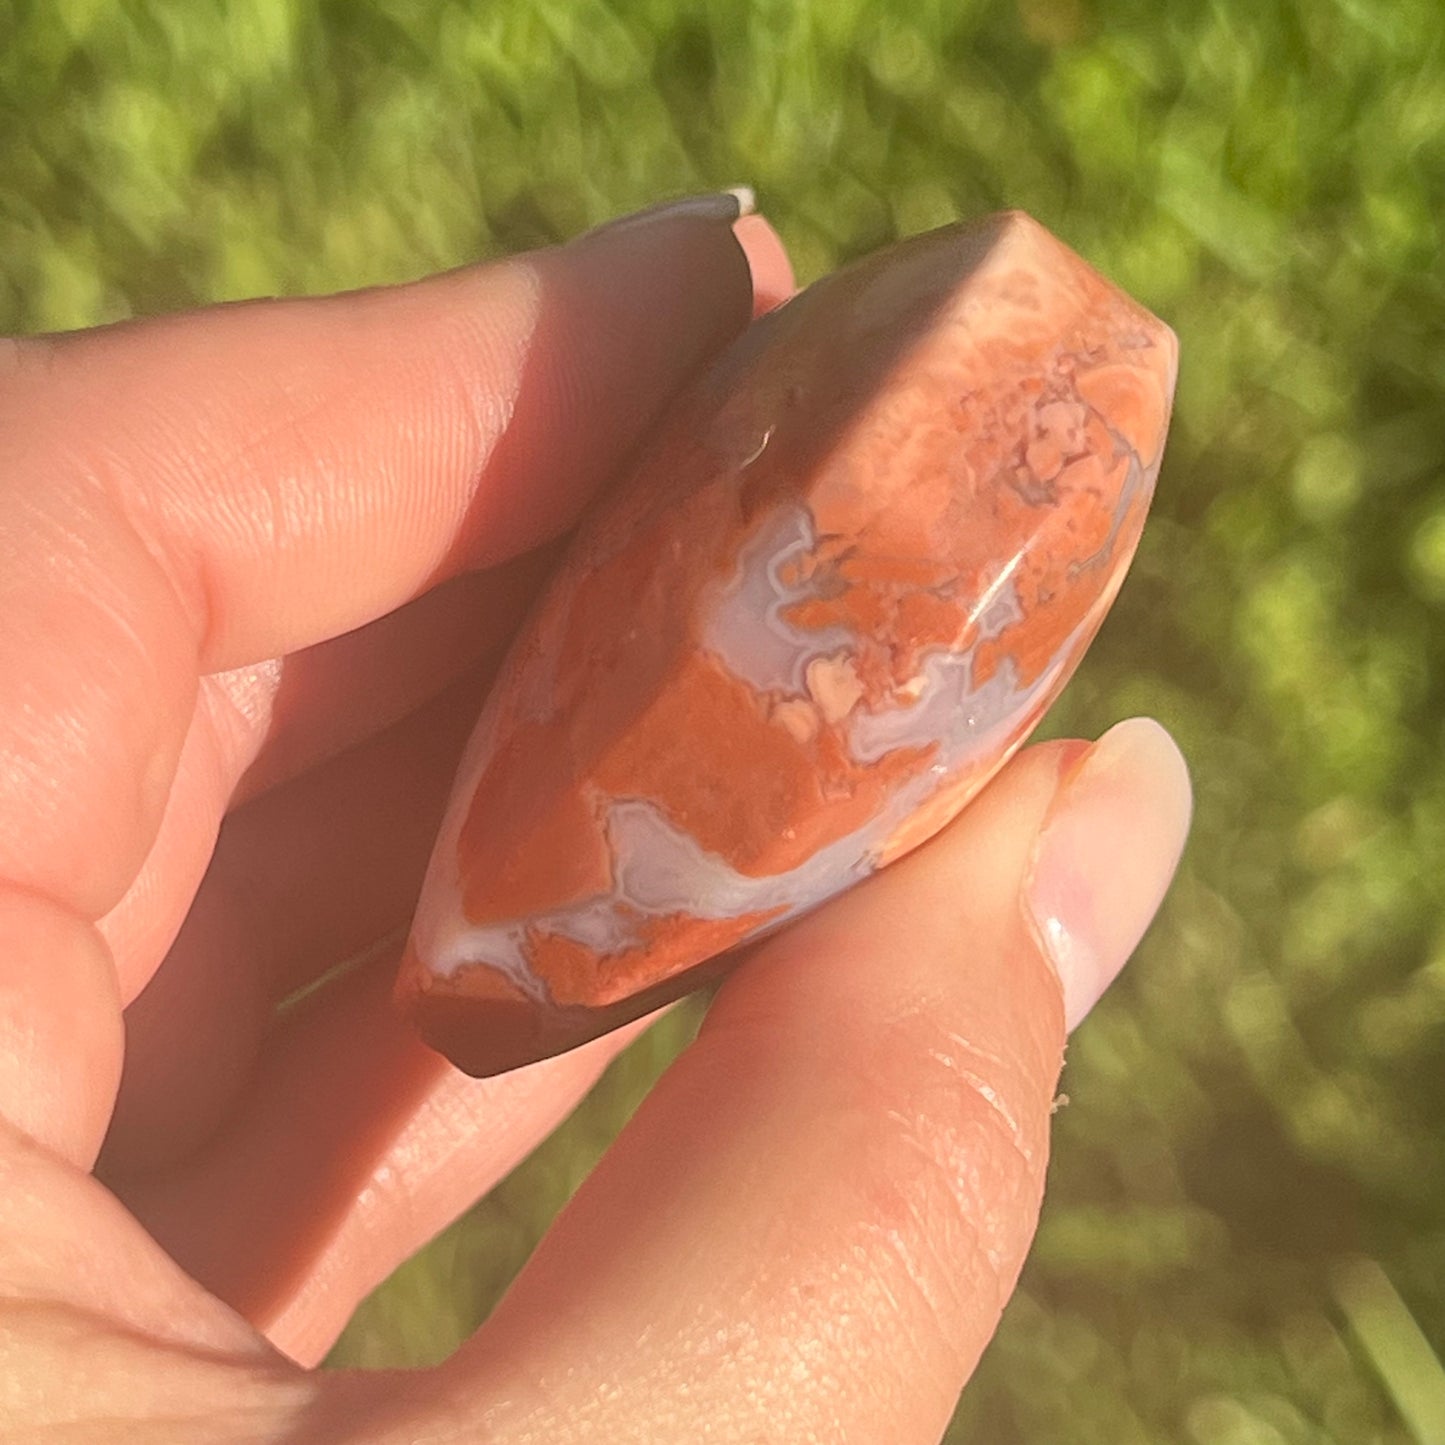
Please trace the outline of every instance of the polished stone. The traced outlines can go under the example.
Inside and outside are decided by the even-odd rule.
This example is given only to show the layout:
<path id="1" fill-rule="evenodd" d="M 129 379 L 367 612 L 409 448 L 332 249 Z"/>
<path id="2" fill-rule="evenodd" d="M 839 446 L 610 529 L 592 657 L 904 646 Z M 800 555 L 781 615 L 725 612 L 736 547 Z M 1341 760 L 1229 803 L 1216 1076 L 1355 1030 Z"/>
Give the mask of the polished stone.
<path id="1" fill-rule="evenodd" d="M 910 239 L 823 280 L 756 324 L 670 409 L 625 480 L 591 514 L 504 667 L 467 753 L 428 874 L 397 994 L 428 1040 L 470 1073 L 492 1074 L 574 1046 L 706 980 L 742 945 L 794 918 L 925 841 L 957 814 L 1027 737 L 1074 668 L 1118 591 L 1140 535 L 1164 445 L 1178 355 L 1173 333 L 1026 216 L 1012 213 Z"/>

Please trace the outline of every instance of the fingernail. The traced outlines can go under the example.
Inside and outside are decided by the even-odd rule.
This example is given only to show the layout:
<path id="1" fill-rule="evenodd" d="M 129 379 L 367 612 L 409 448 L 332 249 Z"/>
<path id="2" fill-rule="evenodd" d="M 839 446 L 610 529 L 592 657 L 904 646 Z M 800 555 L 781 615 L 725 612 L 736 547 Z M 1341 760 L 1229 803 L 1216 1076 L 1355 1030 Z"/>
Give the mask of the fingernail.
<path id="1" fill-rule="evenodd" d="M 604 223 L 585 233 L 579 240 L 588 240 L 604 234 L 610 236 L 657 222 L 688 218 L 731 223 L 754 212 L 756 202 L 752 187 L 738 186 L 727 190 L 665 201 L 642 210 Z"/>
<path id="2" fill-rule="evenodd" d="M 1187 836 L 1192 806 L 1188 770 L 1174 742 L 1159 724 L 1142 717 L 1117 724 L 1081 755 L 1067 762 L 1036 844 L 1025 888 L 1026 907 L 1035 933 L 1062 982 L 1068 1028 L 1076 1027 L 1121 970 L 1157 912 L 1172 879 Z"/>

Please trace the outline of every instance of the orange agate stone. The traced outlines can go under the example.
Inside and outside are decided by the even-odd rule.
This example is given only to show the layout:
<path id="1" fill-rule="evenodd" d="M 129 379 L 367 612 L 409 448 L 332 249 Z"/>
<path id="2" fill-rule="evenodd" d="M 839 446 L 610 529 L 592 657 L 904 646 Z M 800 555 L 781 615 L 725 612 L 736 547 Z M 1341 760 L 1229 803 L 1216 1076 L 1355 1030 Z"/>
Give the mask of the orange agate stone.
<path id="1" fill-rule="evenodd" d="M 504 667 L 466 755 L 424 889 L 397 991 L 426 1040 L 471 1074 L 493 1074 L 572 1047 L 704 982 L 729 951 L 794 918 L 922 843 L 955 816 L 1022 743 L 1071 673 L 1115 597 L 1139 538 L 1162 453 L 1176 370 L 1174 334 L 1026 216 L 1013 213 L 916 237 L 826 278 L 752 326 L 670 410 L 623 481 L 589 517 Z"/>

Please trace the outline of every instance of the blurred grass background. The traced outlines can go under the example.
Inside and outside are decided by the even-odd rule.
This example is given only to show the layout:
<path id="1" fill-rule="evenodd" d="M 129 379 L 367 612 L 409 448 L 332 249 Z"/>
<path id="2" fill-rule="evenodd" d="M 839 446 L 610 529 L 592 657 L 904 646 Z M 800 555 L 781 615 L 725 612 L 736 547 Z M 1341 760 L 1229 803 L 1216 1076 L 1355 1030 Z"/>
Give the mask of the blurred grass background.
<path id="1" fill-rule="evenodd" d="M 748 180 L 786 236 L 805 280 L 894 236 L 1003 205 L 1026 207 L 1177 327 L 1184 357 L 1176 421 L 1153 522 L 1119 607 L 1049 727 L 1093 734 L 1130 712 L 1157 714 L 1182 742 L 1197 779 L 1198 826 L 1172 901 L 1128 975 L 1072 1046 L 1046 1215 L 1022 1291 L 957 1418 L 951 1440 L 1045 1445 L 1445 1442 L 1445 358 L 1445 11 L 1433 0 L 451 0 L 0 0 L 0 331 L 71 327 L 203 301 L 386 282 L 565 235 L 657 197 Z M 335 1357 L 373 1363 L 435 1359 L 475 1324 L 691 1025 L 679 1017 L 627 1055 L 559 1136 L 362 1308 Z"/>

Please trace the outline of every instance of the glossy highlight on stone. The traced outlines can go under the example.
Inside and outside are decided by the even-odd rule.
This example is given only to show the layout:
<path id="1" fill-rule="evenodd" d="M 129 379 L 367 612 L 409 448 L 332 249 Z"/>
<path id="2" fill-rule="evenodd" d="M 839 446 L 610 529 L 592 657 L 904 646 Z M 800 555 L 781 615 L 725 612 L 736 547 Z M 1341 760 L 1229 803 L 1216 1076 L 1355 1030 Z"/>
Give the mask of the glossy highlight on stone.
<path id="1" fill-rule="evenodd" d="M 1075 667 L 1118 591 L 1140 535 L 1163 450 L 1177 362 L 1174 334 L 1026 216 L 1011 213 L 913 238 L 830 276 L 755 324 L 670 409 L 624 480 L 588 518 L 503 669 L 465 757 L 423 891 L 397 994 L 427 1041 L 471 1074 L 494 1074 L 573 1047 L 707 981 L 740 946 L 784 924 L 927 840 L 960 811 L 1026 738 Z"/>

